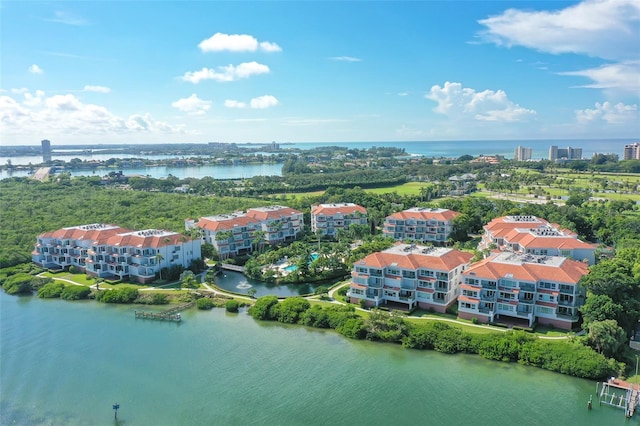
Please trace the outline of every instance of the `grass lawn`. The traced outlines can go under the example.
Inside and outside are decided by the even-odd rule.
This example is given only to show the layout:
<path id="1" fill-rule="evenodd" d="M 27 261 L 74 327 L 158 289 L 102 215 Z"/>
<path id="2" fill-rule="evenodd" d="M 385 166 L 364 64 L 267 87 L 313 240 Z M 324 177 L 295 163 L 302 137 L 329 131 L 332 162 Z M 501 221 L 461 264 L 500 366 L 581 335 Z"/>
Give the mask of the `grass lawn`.
<path id="1" fill-rule="evenodd" d="M 65 284 L 69 284 L 62 280 L 67 280 L 71 281 L 80 285 L 89 286 L 95 284 L 94 278 L 90 278 L 85 274 L 74 274 L 67 272 L 57 273 L 45 272 L 39 275 L 54 279 L 64 283 Z"/>
<path id="2" fill-rule="evenodd" d="M 420 195 L 420 188 L 430 184 L 427 182 L 407 182 L 407 183 L 390 187 L 364 189 L 365 193 L 366 192 L 377 194 L 384 194 L 389 193 L 396 192 L 400 195 Z"/>

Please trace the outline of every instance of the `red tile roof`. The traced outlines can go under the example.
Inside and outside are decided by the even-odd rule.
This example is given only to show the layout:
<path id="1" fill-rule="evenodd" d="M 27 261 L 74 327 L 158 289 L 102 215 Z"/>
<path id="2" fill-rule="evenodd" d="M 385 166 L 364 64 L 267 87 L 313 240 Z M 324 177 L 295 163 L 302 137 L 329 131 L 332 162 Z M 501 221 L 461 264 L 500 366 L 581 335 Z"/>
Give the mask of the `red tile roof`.
<path id="1" fill-rule="evenodd" d="M 41 234 L 39 237 L 44 238 L 52 238 L 62 240 L 72 239 L 75 240 L 95 240 L 122 233 L 131 232 L 131 230 L 120 227 L 116 225 L 105 225 L 99 224 L 97 225 L 86 225 L 74 227 L 64 228 L 54 231 Z"/>
<path id="2" fill-rule="evenodd" d="M 153 233 L 146 235 L 144 231 L 138 231 L 130 233 L 117 235 L 110 237 L 103 242 L 107 245 L 119 247 L 157 248 L 172 245 L 181 245 L 191 240 L 190 238 L 182 234 L 176 233 Z"/>
<path id="3" fill-rule="evenodd" d="M 458 300 L 464 302 L 475 304 L 479 303 L 480 300 L 478 299 L 473 298 L 465 296 L 458 296 Z"/>
<path id="4" fill-rule="evenodd" d="M 381 268 L 397 264 L 398 268 L 409 270 L 416 270 L 420 268 L 436 269 L 442 271 L 450 271 L 461 265 L 469 263 L 473 255 L 469 253 L 456 250 L 452 250 L 440 256 L 432 256 L 428 254 L 417 253 L 403 254 L 390 253 L 385 251 L 374 253 L 355 263 L 359 266 L 363 265 Z"/>
<path id="5" fill-rule="evenodd" d="M 476 278 L 489 278 L 495 280 L 502 278 L 506 278 L 510 274 L 513 279 L 532 282 L 543 281 L 559 282 L 571 284 L 577 284 L 580 278 L 588 273 L 588 265 L 582 262 L 566 259 L 558 266 L 550 265 L 551 264 L 524 262 L 520 263 L 516 262 L 511 263 L 494 261 L 495 256 L 493 256 L 473 264 L 468 270 L 464 272 L 464 276 Z"/>
<path id="6" fill-rule="evenodd" d="M 250 217 L 244 216 L 230 216 L 229 218 L 219 219 L 215 219 L 211 218 L 203 217 L 196 223 L 196 226 L 209 231 L 213 231 L 230 230 L 236 227 L 242 227 L 250 225 L 259 223 L 260 221 Z"/>
<path id="7" fill-rule="evenodd" d="M 442 209 L 442 211 L 435 209 L 409 209 L 386 216 L 388 220 L 390 218 L 404 220 L 409 219 L 451 221 L 461 213 L 446 209 Z"/>
<path id="8" fill-rule="evenodd" d="M 246 212 L 247 217 L 254 218 L 260 220 L 275 219 L 279 219 L 283 217 L 294 215 L 303 214 L 299 211 L 288 207 L 280 206 L 269 206 L 271 207 L 255 208 L 250 209 Z"/>
<path id="9" fill-rule="evenodd" d="M 325 204 L 313 205 L 311 208 L 311 215 L 318 215 L 322 214 L 326 215 L 331 216 L 338 214 L 352 214 L 356 212 L 359 212 L 365 215 L 367 214 L 367 209 L 359 205 L 351 203 L 344 203 L 340 204 Z"/>

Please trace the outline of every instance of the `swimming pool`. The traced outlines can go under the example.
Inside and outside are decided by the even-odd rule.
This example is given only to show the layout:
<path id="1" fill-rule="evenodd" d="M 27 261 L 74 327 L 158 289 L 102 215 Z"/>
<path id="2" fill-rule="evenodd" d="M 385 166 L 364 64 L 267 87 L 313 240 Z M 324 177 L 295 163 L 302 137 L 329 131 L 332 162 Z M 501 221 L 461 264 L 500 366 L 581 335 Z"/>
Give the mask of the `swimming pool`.
<path id="1" fill-rule="evenodd" d="M 286 271 L 291 272 L 297 270 L 298 266 L 294 264 L 293 264 L 283 268 Z M 310 259 L 309 265 L 319 257 L 320 256 L 316 253 L 312 253 L 310 256 L 311 260 Z"/>

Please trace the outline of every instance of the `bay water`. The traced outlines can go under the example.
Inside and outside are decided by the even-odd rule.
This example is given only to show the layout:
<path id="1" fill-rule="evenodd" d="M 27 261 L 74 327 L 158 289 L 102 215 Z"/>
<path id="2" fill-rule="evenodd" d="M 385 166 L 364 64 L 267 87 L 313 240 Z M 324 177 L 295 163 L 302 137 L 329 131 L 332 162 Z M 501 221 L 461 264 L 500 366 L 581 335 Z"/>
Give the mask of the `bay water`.
<path id="1" fill-rule="evenodd" d="M 416 156 L 456 158 L 465 155 L 502 155 L 506 158 L 513 158 L 515 147 L 520 146 L 532 148 L 533 159 L 547 159 L 550 145 L 565 148 L 569 146 L 583 148 L 583 158 L 589 159 L 596 153 L 614 153 L 622 158 L 623 146 L 635 141 L 631 139 L 601 139 L 599 140 L 502 140 L 436 141 L 340 142 L 290 143 L 280 145 L 282 149 L 294 148 L 304 150 L 328 146 L 336 146 L 351 149 L 368 149 L 374 147 L 390 147 L 404 149 L 407 154 Z M 264 176 L 281 175 L 282 164 L 274 163 L 265 164 L 211 165 L 196 167 L 179 167 L 169 166 L 128 168 L 122 171 L 128 175 L 140 175 L 161 178 L 166 177 L 170 174 L 181 179 L 189 177 L 198 178 L 210 176 L 216 179 L 233 179 L 250 178 L 254 176 Z M 140 155 L 89 153 L 79 153 L 73 156 L 55 155 L 55 146 L 52 159 L 69 161 L 73 158 L 79 158 L 83 160 L 107 160 L 111 158 L 130 158 L 159 159 L 184 158 L 184 156 L 170 155 Z M 13 165 L 39 164 L 42 160 L 41 156 L 0 157 L 0 164 L 4 165 L 10 160 Z M 98 169 L 96 170 L 75 170 L 70 172 L 72 176 L 106 175 L 111 169 Z M 27 170 L 6 171 L 0 170 L 0 179 L 11 177 L 23 177 L 29 175 Z"/>
<path id="2" fill-rule="evenodd" d="M 431 351 L 406 350 L 396 345 L 346 339 L 335 332 L 254 320 L 244 312 L 230 314 L 221 309 L 184 311 L 182 323 L 134 319 L 134 310 L 142 307 L 107 305 L 91 301 L 70 302 L 0 294 L 0 425 L 402 425 L 638 425 L 638 417 L 627 421 L 622 410 L 598 405 L 596 395 L 591 412 L 585 407 L 590 395 L 595 393 L 595 382 L 513 364 L 495 362 L 468 355 L 446 355 Z M 113 403 L 119 403 L 118 420 L 114 420 Z"/>

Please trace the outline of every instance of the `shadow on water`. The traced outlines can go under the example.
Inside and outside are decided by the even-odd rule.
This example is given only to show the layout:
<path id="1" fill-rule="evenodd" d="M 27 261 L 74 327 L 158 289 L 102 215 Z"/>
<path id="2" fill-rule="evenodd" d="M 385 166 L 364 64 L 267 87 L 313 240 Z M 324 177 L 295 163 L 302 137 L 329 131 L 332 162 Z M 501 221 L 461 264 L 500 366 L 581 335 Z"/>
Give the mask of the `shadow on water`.
<path id="1" fill-rule="evenodd" d="M 321 286 L 328 286 L 328 283 L 310 283 L 288 284 L 278 284 L 259 281 L 248 278 L 239 272 L 229 271 L 224 271 L 215 277 L 215 284 L 221 289 L 236 293 L 249 294 L 250 289 L 255 289 L 255 297 L 259 297 L 267 295 L 275 295 L 279 297 L 300 296 L 314 293 L 315 289 Z"/>

